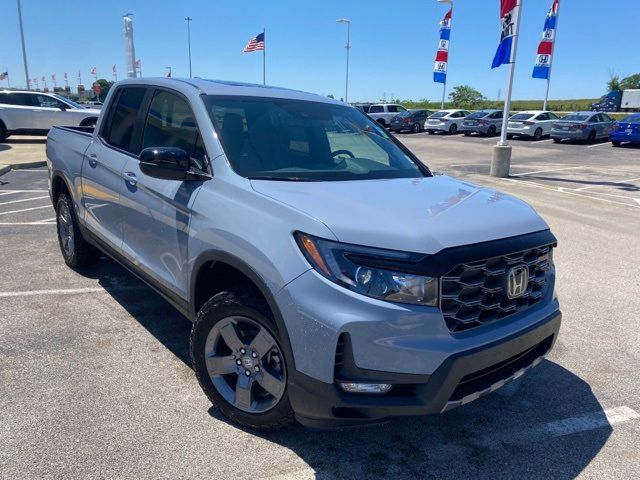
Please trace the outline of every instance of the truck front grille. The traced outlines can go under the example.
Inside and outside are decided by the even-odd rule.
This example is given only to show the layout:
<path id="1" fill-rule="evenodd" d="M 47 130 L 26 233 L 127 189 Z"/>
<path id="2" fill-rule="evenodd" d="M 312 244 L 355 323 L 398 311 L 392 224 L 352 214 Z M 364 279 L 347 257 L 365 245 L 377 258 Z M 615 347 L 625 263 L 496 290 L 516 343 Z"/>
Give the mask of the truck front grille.
<path id="1" fill-rule="evenodd" d="M 544 246 L 524 251 L 458 265 L 441 278 L 441 309 L 448 328 L 453 332 L 460 332 L 504 318 L 514 313 L 522 311 L 537 303 L 543 296 L 547 280 L 547 273 L 551 265 L 551 246 Z M 510 269 L 517 266 L 527 266 L 529 274 L 529 282 L 526 290 L 520 297 L 512 299 L 507 296 L 507 279 Z"/>

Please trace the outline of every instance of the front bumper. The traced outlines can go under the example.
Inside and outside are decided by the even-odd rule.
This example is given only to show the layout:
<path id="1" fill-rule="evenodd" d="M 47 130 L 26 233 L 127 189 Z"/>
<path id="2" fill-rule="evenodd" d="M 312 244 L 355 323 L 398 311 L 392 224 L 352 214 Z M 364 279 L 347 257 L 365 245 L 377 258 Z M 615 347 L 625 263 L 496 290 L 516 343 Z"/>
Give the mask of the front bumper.
<path id="1" fill-rule="evenodd" d="M 378 422 L 389 417 L 422 415 L 442 413 L 472 401 L 496 390 L 538 364 L 551 349 L 557 337 L 561 322 L 561 313 L 556 311 L 526 329 L 510 336 L 469 350 L 451 355 L 430 375 L 417 375 L 397 374 L 359 369 L 349 357 L 352 353 L 349 347 L 345 349 L 343 363 L 349 371 L 350 377 L 357 375 L 363 380 L 391 383 L 393 387 L 387 395 L 346 394 L 335 383 L 328 384 L 298 372 L 293 373 L 289 386 L 289 396 L 299 423 L 312 428 L 328 428 Z"/>

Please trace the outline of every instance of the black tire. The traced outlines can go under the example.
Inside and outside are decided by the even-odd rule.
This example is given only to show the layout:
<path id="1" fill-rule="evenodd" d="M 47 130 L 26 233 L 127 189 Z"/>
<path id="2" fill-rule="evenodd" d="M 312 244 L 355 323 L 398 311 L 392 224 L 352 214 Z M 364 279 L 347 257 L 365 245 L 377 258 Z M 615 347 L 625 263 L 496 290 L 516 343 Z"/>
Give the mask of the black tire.
<path id="1" fill-rule="evenodd" d="M 80 124 L 80 126 L 87 127 L 95 127 L 95 126 L 97 122 L 97 118 L 93 117 L 89 118 L 87 118 L 83 120 Z"/>
<path id="2" fill-rule="evenodd" d="M 450 135 L 454 135 L 457 133 L 458 129 L 457 125 L 455 123 L 451 125 L 448 131 L 448 132 Z"/>
<path id="3" fill-rule="evenodd" d="M 592 144 L 596 141 L 597 137 L 597 134 L 595 130 L 591 130 L 588 136 L 587 141 L 588 143 Z"/>
<path id="4" fill-rule="evenodd" d="M 377 119 L 379 120 L 375 120 L 383 127 L 386 128 L 387 126 L 387 125 L 384 119 Z"/>
<path id="5" fill-rule="evenodd" d="M 621 141 L 612 141 L 612 145 L 615 147 L 620 147 L 622 143 Z"/>
<path id="6" fill-rule="evenodd" d="M 541 140 L 543 132 L 541 128 L 537 128 L 534 134 L 534 140 L 538 141 Z"/>
<path id="7" fill-rule="evenodd" d="M 488 130 L 487 134 L 489 137 L 493 137 L 496 134 L 497 130 L 495 126 L 496 125 L 491 125 Z"/>
<path id="8" fill-rule="evenodd" d="M 417 134 L 415 133 L 419 133 L 423 131 L 423 129 L 422 125 L 418 122 L 416 123 L 414 123 L 412 127 L 412 133 Z"/>
<path id="9" fill-rule="evenodd" d="M 427 130 L 427 132 L 429 135 L 433 135 L 434 134 L 434 130 Z"/>
<path id="10" fill-rule="evenodd" d="M 59 245 L 64 260 L 67 265 L 74 269 L 89 266 L 95 264 L 99 259 L 102 253 L 97 248 L 87 242 L 84 238 L 79 228 L 73 203 L 67 194 L 63 192 L 58 199 L 56 206 L 56 221 Z"/>
<path id="11" fill-rule="evenodd" d="M 554 143 L 559 144 L 563 141 L 562 140 L 561 138 L 553 138 Z"/>
<path id="12" fill-rule="evenodd" d="M 464 136 L 468 137 L 471 136 L 471 132 L 469 131 L 465 131 L 463 132 Z"/>
<path id="13" fill-rule="evenodd" d="M 4 142 L 8 137 L 7 131 L 5 126 L 3 122 L 0 121 L 0 142 Z"/>
<path id="14" fill-rule="evenodd" d="M 267 304 L 249 291 L 242 289 L 231 289 L 217 294 L 208 301 L 199 311 L 191 331 L 190 346 L 191 357 L 194 371 L 201 387 L 209 399 L 229 420 L 242 426 L 261 431 L 271 431 L 290 425 L 294 420 L 294 414 L 289 399 L 287 385 L 278 403 L 269 410 L 259 413 L 248 413 L 229 403 L 214 385 L 208 370 L 205 357 L 207 337 L 216 324 L 231 317 L 242 317 L 250 319 L 264 329 L 275 339 L 285 367 L 289 371 L 291 366 L 282 347 L 282 341 L 276 330 L 273 317 Z"/>
<path id="15" fill-rule="evenodd" d="M 507 134 L 507 139 L 511 140 L 512 139 L 514 138 L 514 135 L 512 134 Z"/>

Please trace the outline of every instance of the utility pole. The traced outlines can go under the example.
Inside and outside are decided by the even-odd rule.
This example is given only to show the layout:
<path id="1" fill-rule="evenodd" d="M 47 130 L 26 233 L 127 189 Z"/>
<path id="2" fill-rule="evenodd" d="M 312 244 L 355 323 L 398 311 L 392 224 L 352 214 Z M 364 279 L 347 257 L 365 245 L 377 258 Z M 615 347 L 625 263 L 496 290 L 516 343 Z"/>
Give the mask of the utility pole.
<path id="1" fill-rule="evenodd" d="M 191 17 L 186 17 L 185 20 L 187 22 L 188 38 L 188 50 L 189 72 L 189 77 L 192 78 L 192 68 L 191 47 L 190 26 L 192 19 Z"/>
<path id="2" fill-rule="evenodd" d="M 21 8 L 21 1 L 17 0 L 17 4 L 19 24 L 21 40 L 23 59 L 25 75 L 26 85 L 27 90 L 30 90 L 30 83 L 29 78 L 28 67 L 24 34 L 22 17 Z"/>
<path id="3" fill-rule="evenodd" d="M 347 25 L 347 40 L 345 48 L 346 48 L 346 78 L 345 95 L 344 102 L 348 103 L 349 78 L 350 48 L 351 50 L 350 36 L 350 32 L 351 20 L 345 18 L 337 19 L 337 23 L 342 23 Z"/>

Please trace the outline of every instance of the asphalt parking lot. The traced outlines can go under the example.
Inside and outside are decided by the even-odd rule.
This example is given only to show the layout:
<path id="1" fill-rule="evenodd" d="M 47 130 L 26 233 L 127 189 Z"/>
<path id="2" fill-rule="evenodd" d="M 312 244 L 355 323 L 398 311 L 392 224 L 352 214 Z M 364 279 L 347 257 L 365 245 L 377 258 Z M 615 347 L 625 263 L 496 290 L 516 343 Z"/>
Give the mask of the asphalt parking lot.
<path id="1" fill-rule="evenodd" d="M 517 195 L 534 206 L 547 220 L 560 242 L 557 252 L 558 288 L 564 315 L 561 337 L 547 360 L 520 379 L 489 396 L 439 417 L 399 419 L 382 426 L 327 432 L 308 431 L 298 426 L 266 435 L 243 431 L 227 423 L 202 394 L 188 361 L 189 322 L 112 261 L 103 258 L 96 267 L 77 273 L 65 267 L 58 250 L 53 210 L 47 197 L 45 169 L 14 170 L 0 177 L 0 248 L 2 264 L 0 287 L 0 478 L 247 478 L 295 479 L 432 478 L 636 478 L 640 469 L 638 446 L 640 435 L 640 276 L 640 148 L 613 148 L 608 142 L 589 145 L 515 140 L 511 179 L 488 178 L 493 138 L 408 134 L 397 136 L 434 170 Z M 21 146 L 15 143 L 10 151 L 0 151 L 0 157 L 20 152 Z M 42 161 L 43 149 L 27 154 Z"/>

